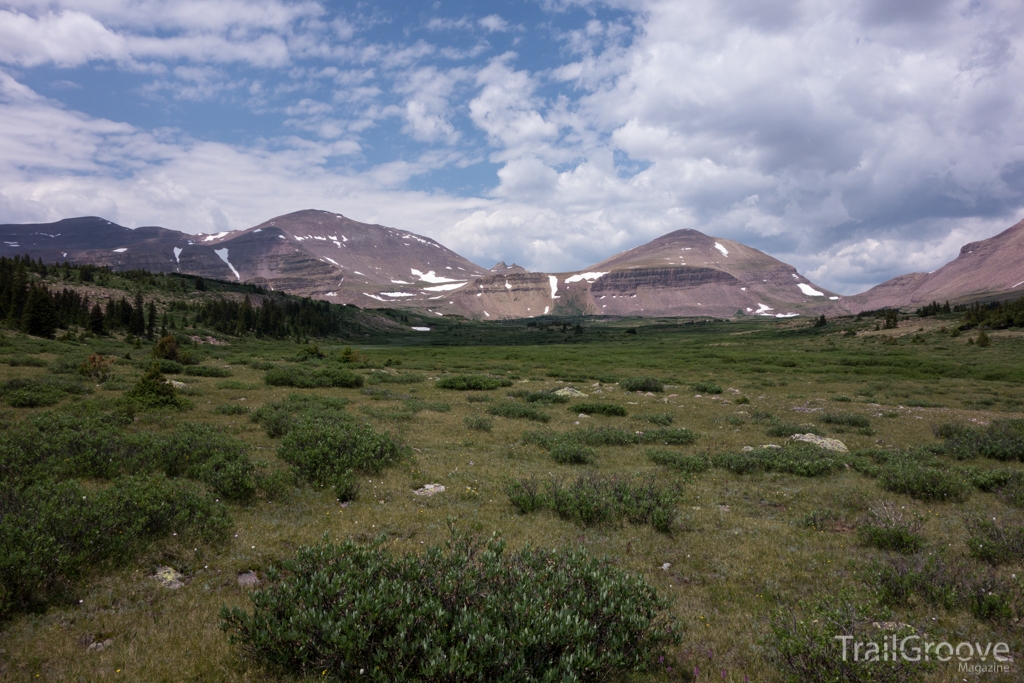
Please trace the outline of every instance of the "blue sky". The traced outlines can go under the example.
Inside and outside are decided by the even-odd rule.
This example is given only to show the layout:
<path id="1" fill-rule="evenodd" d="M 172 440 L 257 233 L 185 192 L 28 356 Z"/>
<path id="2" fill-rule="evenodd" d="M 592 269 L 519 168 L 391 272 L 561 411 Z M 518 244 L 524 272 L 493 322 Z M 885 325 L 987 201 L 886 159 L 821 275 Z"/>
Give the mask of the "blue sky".
<path id="1" fill-rule="evenodd" d="M 802 0 L 666 1 L 522 0 L 430 3 L 285 1 L 18 0 L 0 3 L 0 222 L 48 221 L 78 215 L 99 215 L 131 227 L 156 224 L 193 233 L 245 228 L 294 209 L 319 208 L 428 235 L 486 267 L 501 259 L 539 270 L 574 270 L 681 227 L 748 243 L 796 266 L 813 281 L 839 292 L 854 293 L 900 273 L 934 269 L 956 256 L 962 243 L 991 236 L 1024 217 L 1024 112 L 1021 2 L 1002 0 Z"/>

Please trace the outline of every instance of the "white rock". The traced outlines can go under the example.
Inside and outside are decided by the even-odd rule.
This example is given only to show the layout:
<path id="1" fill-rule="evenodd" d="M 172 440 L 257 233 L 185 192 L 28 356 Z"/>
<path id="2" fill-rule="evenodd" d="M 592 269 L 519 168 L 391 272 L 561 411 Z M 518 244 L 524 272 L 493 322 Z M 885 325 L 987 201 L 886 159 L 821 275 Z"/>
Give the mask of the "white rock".
<path id="1" fill-rule="evenodd" d="M 442 493 L 446 490 L 444 485 L 437 484 L 427 484 L 422 487 L 413 491 L 415 495 L 423 496 L 427 496 L 427 497 Z"/>
<path id="2" fill-rule="evenodd" d="M 795 434 L 791 436 L 791 440 L 810 443 L 826 450 L 848 453 L 848 449 L 841 440 L 822 437 L 811 433 L 805 434 Z"/>

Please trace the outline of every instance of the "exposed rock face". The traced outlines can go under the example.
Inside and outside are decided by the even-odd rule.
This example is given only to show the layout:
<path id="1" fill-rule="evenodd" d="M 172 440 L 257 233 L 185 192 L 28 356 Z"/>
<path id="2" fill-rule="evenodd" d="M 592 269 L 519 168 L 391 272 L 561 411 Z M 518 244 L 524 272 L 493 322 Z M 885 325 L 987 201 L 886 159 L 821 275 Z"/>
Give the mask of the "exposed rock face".
<path id="1" fill-rule="evenodd" d="M 575 273 L 532 273 L 514 264 L 499 263 L 487 271 L 432 240 L 403 230 L 360 223 L 335 213 L 307 210 L 280 216 L 246 230 L 208 235 L 189 235 L 162 228 L 127 229 L 99 218 L 71 219 L 52 224 L 0 226 L 4 254 L 28 253 L 49 262 L 95 263 L 120 269 L 138 268 L 249 282 L 277 290 L 364 307 L 412 307 L 441 315 L 454 313 L 484 319 L 587 314 L 626 315 L 705 315 L 723 317 L 742 314 L 784 317 L 836 312 L 838 297 L 810 283 L 790 266 L 745 245 L 690 230 L 676 231 Z"/>
<path id="2" fill-rule="evenodd" d="M 844 306 L 852 312 L 877 309 L 885 307 L 920 306 L 935 302 L 966 300 L 1006 294 L 1024 296 L 1024 220 L 993 237 L 964 245 L 957 258 L 932 273 L 914 273 L 893 278 L 863 293 L 844 299 Z"/>

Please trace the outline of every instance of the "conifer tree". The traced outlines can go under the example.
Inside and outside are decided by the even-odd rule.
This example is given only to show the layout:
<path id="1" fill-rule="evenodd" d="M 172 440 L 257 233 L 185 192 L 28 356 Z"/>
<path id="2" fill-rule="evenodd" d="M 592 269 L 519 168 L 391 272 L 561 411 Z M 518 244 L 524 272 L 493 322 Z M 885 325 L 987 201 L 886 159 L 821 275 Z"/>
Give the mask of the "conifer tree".
<path id="1" fill-rule="evenodd" d="M 98 302 L 92 306 L 89 318 L 89 328 L 92 333 L 99 335 L 104 334 L 104 314 Z"/>

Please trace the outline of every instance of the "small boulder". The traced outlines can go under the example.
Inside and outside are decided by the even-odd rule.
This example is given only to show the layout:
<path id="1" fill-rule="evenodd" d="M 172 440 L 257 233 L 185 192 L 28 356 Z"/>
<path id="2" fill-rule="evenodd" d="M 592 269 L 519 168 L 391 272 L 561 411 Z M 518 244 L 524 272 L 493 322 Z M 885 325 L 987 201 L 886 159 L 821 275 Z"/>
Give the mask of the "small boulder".
<path id="1" fill-rule="evenodd" d="M 568 397 L 573 398 L 584 397 L 588 395 L 586 394 L 574 388 L 574 387 L 569 386 L 558 390 L 554 392 L 555 395 Z"/>
<path id="2" fill-rule="evenodd" d="M 163 587 L 170 589 L 178 589 L 184 585 L 184 575 L 171 567 L 167 566 L 162 566 L 157 568 L 153 578 L 157 580 Z"/>
<path id="3" fill-rule="evenodd" d="M 247 571 L 249 572 L 244 572 L 238 575 L 237 580 L 238 585 L 243 588 L 253 588 L 259 586 L 261 582 L 256 572 L 254 571 Z"/>
<path id="4" fill-rule="evenodd" d="M 791 440 L 810 443 L 826 450 L 846 453 L 848 450 L 844 443 L 837 439 L 823 437 L 810 433 L 805 434 L 795 434 L 791 436 Z"/>
<path id="5" fill-rule="evenodd" d="M 416 495 L 429 497 L 446 491 L 445 486 L 438 484 L 425 484 L 424 486 L 412 492 Z"/>

